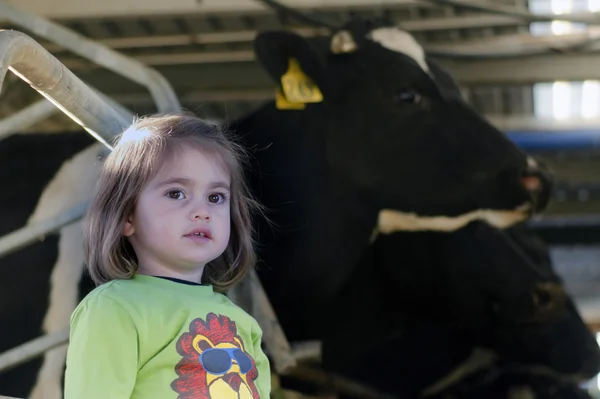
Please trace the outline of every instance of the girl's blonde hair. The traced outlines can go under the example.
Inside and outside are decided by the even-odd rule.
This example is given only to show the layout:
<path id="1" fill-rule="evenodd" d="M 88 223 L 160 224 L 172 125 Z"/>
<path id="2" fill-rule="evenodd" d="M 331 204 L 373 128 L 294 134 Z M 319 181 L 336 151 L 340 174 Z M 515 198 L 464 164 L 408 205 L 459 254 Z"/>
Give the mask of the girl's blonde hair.
<path id="1" fill-rule="evenodd" d="M 88 271 L 96 286 L 115 279 L 127 279 L 133 277 L 137 269 L 137 258 L 131 245 L 122 233 L 125 220 L 133 213 L 140 194 L 146 183 L 154 177 L 163 161 L 182 148 L 195 148 L 215 156 L 230 175 L 231 194 L 230 198 L 231 214 L 231 233 L 229 243 L 223 255 L 206 265 L 202 281 L 215 285 L 216 289 L 222 291 L 239 281 L 254 264 L 256 259 L 254 249 L 254 232 L 251 221 L 251 212 L 262 208 L 252 199 L 244 179 L 243 166 L 247 159 L 242 147 L 229 138 L 227 133 L 218 126 L 206 122 L 189 113 L 166 115 L 154 115 L 136 119 L 130 128 L 117 138 L 117 144 L 105 160 L 98 182 L 97 190 L 85 219 L 83 232 Z"/>

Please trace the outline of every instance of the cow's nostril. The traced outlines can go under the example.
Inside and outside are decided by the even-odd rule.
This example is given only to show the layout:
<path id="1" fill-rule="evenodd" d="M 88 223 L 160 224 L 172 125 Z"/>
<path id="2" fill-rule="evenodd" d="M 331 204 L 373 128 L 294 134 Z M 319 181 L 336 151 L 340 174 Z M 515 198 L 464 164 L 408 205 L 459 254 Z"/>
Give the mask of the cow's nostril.
<path id="1" fill-rule="evenodd" d="M 543 187 L 543 183 L 541 178 L 539 176 L 531 175 L 527 175 L 522 177 L 521 178 L 521 183 L 525 188 L 527 190 L 531 192 L 537 192 L 541 191 Z"/>
<path id="2" fill-rule="evenodd" d="M 552 305 L 553 301 L 552 294 L 550 291 L 538 288 L 537 287 L 532 295 L 533 297 L 533 303 L 536 309 L 544 309 L 548 308 Z"/>
<path id="3" fill-rule="evenodd" d="M 541 311 L 560 311 L 565 302 L 566 294 L 561 284 L 551 283 L 537 284 L 532 294 L 532 302 L 536 310 Z"/>

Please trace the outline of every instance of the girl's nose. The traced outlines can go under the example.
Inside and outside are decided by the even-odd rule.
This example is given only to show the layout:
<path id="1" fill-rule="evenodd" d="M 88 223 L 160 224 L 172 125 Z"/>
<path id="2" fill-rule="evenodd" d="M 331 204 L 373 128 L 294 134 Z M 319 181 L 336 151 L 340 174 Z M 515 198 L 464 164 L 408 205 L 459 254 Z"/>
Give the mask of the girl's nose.
<path id="1" fill-rule="evenodd" d="M 202 220 L 209 221 L 210 219 L 210 212 L 207 206 L 203 205 L 204 206 L 200 206 L 196 207 L 192 213 L 192 215 L 191 219 L 194 220 Z"/>

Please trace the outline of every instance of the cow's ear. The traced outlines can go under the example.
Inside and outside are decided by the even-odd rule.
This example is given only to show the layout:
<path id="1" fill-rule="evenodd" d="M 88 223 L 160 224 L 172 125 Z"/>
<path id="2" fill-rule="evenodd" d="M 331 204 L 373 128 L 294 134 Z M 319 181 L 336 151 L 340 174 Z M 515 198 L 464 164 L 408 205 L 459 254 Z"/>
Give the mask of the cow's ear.
<path id="1" fill-rule="evenodd" d="M 269 31 L 259 33 L 254 42 L 254 50 L 259 62 L 277 84 L 277 106 L 281 109 L 303 109 L 307 103 L 315 103 L 323 101 L 323 90 L 324 82 L 322 66 L 317 55 L 304 38 L 292 32 L 280 31 Z"/>

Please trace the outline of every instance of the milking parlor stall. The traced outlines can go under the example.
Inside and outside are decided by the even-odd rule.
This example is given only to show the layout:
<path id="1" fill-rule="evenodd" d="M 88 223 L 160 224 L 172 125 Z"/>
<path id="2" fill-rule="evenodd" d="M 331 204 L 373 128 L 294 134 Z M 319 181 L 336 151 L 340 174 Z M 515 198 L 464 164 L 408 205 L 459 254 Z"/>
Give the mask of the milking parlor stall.
<path id="1" fill-rule="evenodd" d="M 252 157 L 247 170 L 252 194 L 267 207 L 271 225 L 257 215 L 257 269 L 225 294 L 256 318 L 263 331 L 262 348 L 270 359 L 273 398 L 600 398 L 600 189 L 600 0 L 138 0 L 116 1 L 68 0 L 0 0 L 0 398 L 62 399 L 70 314 L 93 286 L 85 270 L 81 225 L 97 180 L 101 161 L 112 149 L 113 138 L 127 129 L 135 116 L 188 110 L 233 132 Z M 232 384 L 231 397 L 250 398 L 247 392 Z M 172 398 L 210 398 L 196 393 L 180 397 L 174 390 Z"/>

